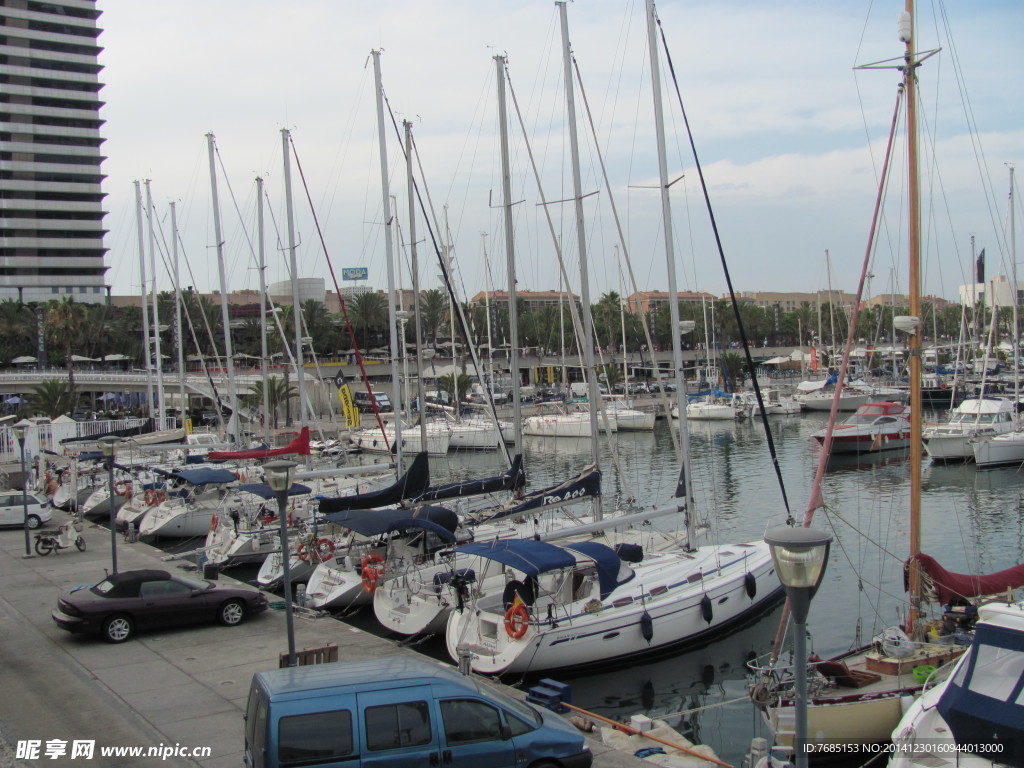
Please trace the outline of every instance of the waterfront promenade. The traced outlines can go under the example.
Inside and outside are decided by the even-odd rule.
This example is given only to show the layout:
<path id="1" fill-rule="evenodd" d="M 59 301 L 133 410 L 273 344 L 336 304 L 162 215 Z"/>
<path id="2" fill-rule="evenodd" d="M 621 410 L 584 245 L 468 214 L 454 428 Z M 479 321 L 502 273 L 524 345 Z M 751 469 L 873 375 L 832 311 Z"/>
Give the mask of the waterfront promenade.
<path id="1" fill-rule="evenodd" d="M 94 637 L 75 637 L 57 628 L 50 616 L 60 593 L 76 585 L 99 581 L 110 564 L 110 531 L 85 522 L 86 553 L 72 550 L 44 557 L 24 558 L 24 535 L 20 529 L 0 530 L 0 656 L 0 766 L 52 766 L 88 764 L 101 766 L 237 768 L 243 764 L 243 713 L 252 673 L 277 667 L 279 654 L 287 650 L 284 612 L 271 609 L 236 627 L 204 626 L 144 633 L 122 645 L 110 645 Z M 297 650 L 337 643 L 341 660 L 358 660 L 416 653 L 329 617 L 300 610 L 295 621 Z M 143 568 L 177 569 L 179 561 L 166 561 L 164 552 L 142 543 L 126 544 L 117 536 L 119 570 Z M 101 747 L 209 748 L 209 757 L 100 757 Z M 605 748 L 598 739 L 587 736 L 599 768 L 626 768 L 640 765 L 639 759 Z M 39 758 L 19 761 L 15 754 L 18 741 L 41 741 Z M 94 742 L 94 759 L 70 758 L 72 745 L 74 741 Z M 46 744 L 55 740 L 66 742 L 67 753 L 52 760 L 45 755 Z M 50 527 L 58 526 L 66 517 L 57 511 Z"/>

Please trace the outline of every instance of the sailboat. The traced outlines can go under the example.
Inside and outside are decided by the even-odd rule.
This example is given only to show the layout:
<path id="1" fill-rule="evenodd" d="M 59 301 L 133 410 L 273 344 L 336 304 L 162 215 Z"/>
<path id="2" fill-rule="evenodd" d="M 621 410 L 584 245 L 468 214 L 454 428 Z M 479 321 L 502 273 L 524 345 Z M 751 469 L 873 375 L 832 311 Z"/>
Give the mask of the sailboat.
<path id="1" fill-rule="evenodd" d="M 887 743 L 907 703 L 922 692 L 922 669 L 936 668 L 960 656 L 965 648 L 963 630 L 969 629 L 974 614 L 964 608 L 949 606 L 943 619 L 927 620 L 922 615 L 922 604 L 937 600 L 963 602 L 982 593 L 990 582 L 979 576 L 954 580 L 921 550 L 922 378 L 920 304 L 920 229 L 916 111 L 917 69 L 922 62 L 938 51 L 918 53 L 914 43 L 913 0 L 907 0 L 906 10 L 899 17 L 899 35 L 906 49 L 898 68 L 903 75 L 899 99 L 905 99 L 909 190 L 909 253 L 910 317 L 895 317 L 895 325 L 907 335 L 910 385 L 909 502 L 909 557 L 905 565 L 905 579 L 909 596 L 905 626 L 886 629 L 869 644 L 828 659 L 793 660 L 793 664 L 807 664 L 809 691 L 807 703 L 807 731 L 812 741 L 852 753 L 865 745 Z M 762 669 L 762 677 L 751 687 L 751 696 L 781 747 L 793 746 L 796 706 L 793 668 L 776 663 Z M 816 485 L 805 521 L 807 526 L 820 500 L 820 485 Z M 828 435 L 819 464 L 819 481 L 831 442 Z M 851 335 L 840 373 L 841 378 L 850 355 Z M 888 175 L 891 155 L 887 153 L 881 179 Z M 880 62 L 863 68 L 892 68 L 891 62 Z M 894 116 L 889 148 L 891 152 L 897 122 Z M 880 187 L 876 204 L 876 215 L 883 195 Z"/>
<path id="2" fill-rule="evenodd" d="M 559 545 L 537 540 L 506 540 L 474 543 L 455 550 L 478 559 L 480 570 L 447 623 L 446 644 L 453 659 L 468 659 L 473 670 L 484 673 L 529 673 L 554 669 L 595 667 L 706 640 L 767 606 L 782 591 L 764 541 L 695 547 L 694 500 L 690 484 L 688 437 L 685 417 L 679 420 L 682 461 L 676 493 L 676 511 L 684 514 L 687 530 L 686 549 L 653 553 L 625 545 L 615 549 L 594 540 Z M 658 144 L 658 153 L 670 296 L 677 295 L 655 27 L 656 17 L 652 0 L 647 0 L 647 19 Z M 674 333 L 673 355 L 678 403 L 685 403 L 681 343 Z M 478 590 L 474 585 L 493 583 L 491 573 L 505 573 L 504 590 Z M 565 4 L 559 1 L 564 48 L 569 59 Z M 669 301 L 672 327 L 679 327 L 678 304 Z M 566 91 L 571 95 L 571 77 L 567 72 Z"/>

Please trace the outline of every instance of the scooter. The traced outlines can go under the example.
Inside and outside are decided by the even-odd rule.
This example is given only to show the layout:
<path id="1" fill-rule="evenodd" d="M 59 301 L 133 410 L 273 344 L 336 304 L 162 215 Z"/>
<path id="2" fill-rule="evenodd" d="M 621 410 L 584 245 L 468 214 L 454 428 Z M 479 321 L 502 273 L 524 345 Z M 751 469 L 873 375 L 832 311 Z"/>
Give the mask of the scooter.
<path id="1" fill-rule="evenodd" d="M 35 537 L 35 550 L 41 557 L 62 549 L 69 548 L 73 545 L 80 551 L 86 551 L 86 543 L 80 533 L 83 529 L 81 518 L 76 515 L 60 526 L 56 532 L 50 531 L 36 532 Z"/>

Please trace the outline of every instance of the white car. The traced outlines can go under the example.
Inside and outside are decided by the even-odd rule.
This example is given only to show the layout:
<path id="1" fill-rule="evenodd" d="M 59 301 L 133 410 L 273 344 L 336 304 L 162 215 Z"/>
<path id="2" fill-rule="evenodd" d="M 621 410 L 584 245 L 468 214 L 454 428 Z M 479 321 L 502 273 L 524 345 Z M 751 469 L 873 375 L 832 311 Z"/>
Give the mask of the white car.
<path id="1" fill-rule="evenodd" d="M 52 518 L 52 510 L 49 501 L 43 496 L 32 493 L 25 494 L 24 499 L 21 491 L 13 490 L 0 491 L 0 525 L 7 526 L 23 526 L 25 522 L 25 507 L 27 503 L 27 521 L 29 529 L 37 529 Z"/>

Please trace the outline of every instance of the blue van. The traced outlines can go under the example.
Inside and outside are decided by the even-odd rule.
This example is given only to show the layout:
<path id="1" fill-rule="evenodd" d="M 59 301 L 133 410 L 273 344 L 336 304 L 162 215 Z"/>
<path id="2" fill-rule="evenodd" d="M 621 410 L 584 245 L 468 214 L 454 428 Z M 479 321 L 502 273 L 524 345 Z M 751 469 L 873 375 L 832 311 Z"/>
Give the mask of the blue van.
<path id="1" fill-rule="evenodd" d="M 245 765 L 249 768 L 284 768 L 314 766 L 321 768 L 409 768 L 423 766 L 462 768 L 590 768 L 593 757 L 581 733 L 556 714 L 513 699 L 487 683 L 425 659 L 397 657 L 364 662 L 340 662 L 259 672 L 253 676 L 245 717 Z"/>

